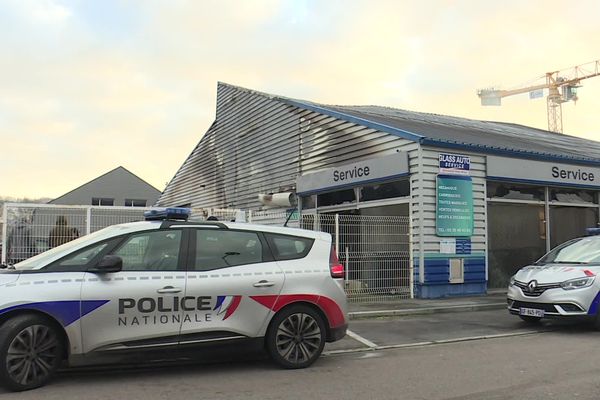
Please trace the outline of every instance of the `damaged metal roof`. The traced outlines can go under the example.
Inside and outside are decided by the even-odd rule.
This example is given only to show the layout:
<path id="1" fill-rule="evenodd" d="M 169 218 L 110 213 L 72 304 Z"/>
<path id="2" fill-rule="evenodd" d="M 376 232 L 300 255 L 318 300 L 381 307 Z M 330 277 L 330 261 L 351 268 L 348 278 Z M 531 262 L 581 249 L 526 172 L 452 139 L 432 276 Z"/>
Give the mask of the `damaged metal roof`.
<path id="1" fill-rule="evenodd" d="M 355 122 L 428 145 L 455 148 L 467 149 L 480 152 L 500 154 L 539 159 L 554 159 L 589 164 L 600 164 L 600 142 L 568 135 L 555 133 L 539 129 L 516 124 L 477 120 L 441 115 L 409 111 L 380 106 L 351 106 L 325 105 L 304 101 L 279 97 L 278 100 L 297 106 Z"/>

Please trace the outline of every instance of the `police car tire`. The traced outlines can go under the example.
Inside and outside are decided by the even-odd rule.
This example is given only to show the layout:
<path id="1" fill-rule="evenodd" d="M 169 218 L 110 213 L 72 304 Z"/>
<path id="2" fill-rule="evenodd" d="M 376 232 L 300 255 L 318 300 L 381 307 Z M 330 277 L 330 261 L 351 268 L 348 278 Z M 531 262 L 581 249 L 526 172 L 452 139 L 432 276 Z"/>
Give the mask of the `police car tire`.
<path id="1" fill-rule="evenodd" d="M 530 324 L 537 324 L 541 322 L 541 317 L 530 316 L 520 315 L 519 317 L 524 321 Z"/>
<path id="2" fill-rule="evenodd" d="M 64 344 L 62 339 L 62 335 L 52 322 L 40 315 L 30 314 L 25 314 L 14 317 L 4 322 L 0 327 L 0 386 L 13 391 L 23 391 L 33 389 L 42 386 L 48 382 L 53 376 L 62 363 L 64 351 Z M 49 363 L 48 373 L 43 377 L 25 384 L 15 381 L 10 375 L 7 364 L 8 352 L 12 342 L 15 338 L 25 330 L 34 326 L 40 326 L 47 330 L 50 335 L 50 340 L 55 337 L 56 343 L 49 351 L 54 355 L 54 362 Z"/>
<path id="3" fill-rule="evenodd" d="M 287 369 L 296 369 L 305 368 L 311 365 L 318 359 L 322 352 L 326 341 L 326 328 L 325 323 L 321 315 L 311 307 L 303 305 L 296 305 L 284 309 L 275 315 L 269 327 L 266 337 L 266 348 L 272 360 L 280 366 Z M 292 350 L 292 355 L 288 358 L 281 354 L 278 348 L 278 337 L 282 340 L 280 328 L 284 328 L 289 327 L 290 321 L 297 321 L 300 316 L 307 318 L 307 323 L 305 323 L 306 330 L 310 335 L 310 344 L 306 344 L 302 343 L 304 339 L 300 338 L 301 343 L 304 344 L 304 349 L 310 349 L 311 353 L 309 358 L 294 359 L 293 351 L 299 351 L 300 347 L 296 345 L 297 350 Z M 314 332 L 318 326 L 318 334 Z"/>

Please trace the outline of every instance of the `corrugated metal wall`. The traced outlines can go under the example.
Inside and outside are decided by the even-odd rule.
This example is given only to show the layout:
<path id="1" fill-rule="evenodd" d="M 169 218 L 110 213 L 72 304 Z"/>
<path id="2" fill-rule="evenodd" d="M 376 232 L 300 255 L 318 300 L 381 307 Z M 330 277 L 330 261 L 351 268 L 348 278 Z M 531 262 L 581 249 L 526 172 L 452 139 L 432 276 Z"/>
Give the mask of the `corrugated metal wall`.
<path id="1" fill-rule="evenodd" d="M 417 144 L 392 135 L 293 106 L 267 95 L 225 84 L 219 84 L 217 100 L 217 119 L 169 184 L 158 202 L 159 206 L 174 206 L 188 204 L 197 207 L 256 209 L 262 207 L 256 198 L 259 193 L 281 192 L 295 189 L 296 175 L 348 162 L 388 154 L 397 150 L 416 149 Z"/>
<path id="2" fill-rule="evenodd" d="M 449 274 L 448 258 L 465 258 L 464 278 L 466 283 L 484 281 L 486 266 L 485 256 L 487 247 L 486 230 L 486 157 L 479 154 L 460 151 L 449 151 L 445 149 L 428 148 L 424 147 L 417 154 L 416 164 L 420 161 L 421 167 L 411 165 L 412 173 L 412 194 L 413 226 L 414 260 L 416 266 L 421 266 L 420 270 L 416 267 L 417 281 L 424 283 L 447 283 Z M 471 159 L 471 174 L 473 185 L 474 228 L 471 238 L 472 245 L 471 254 L 467 256 L 463 255 L 448 256 L 444 259 L 440 259 L 440 238 L 436 234 L 436 205 L 437 199 L 436 186 L 436 177 L 439 172 L 439 153 L 448 153 L 469 155 Z M 424 267 L 427 272 L 423 275 L 419 273 Z"/>
<path id="3" fill-rule="evenodd" d="M 169 184 L 159 202 L 161 206 L 189 204 L 195 207 L 233 208 L 255 210 L 261 209 L 257 194 L 294 190 L 296 177 L 301 174 L 358 160 L 377 157 L 399 151 L 408 152 L 411 177 L 411 199 L 412 251 L 417 282 L 434 285 L 449 284 L 449 256 L 440 257 L 440 239 L 436 234 L 436 176 L 439 171 L 438 156 L 440 152 L 453 152 L 446 149 L 422 148 L 419 143 L 292 105 L 282 99 L 225 84 L 218 84 L 217 119 Z M 471 173 L 473 185 L 475 230 L 472 239 L 472 254 L 463 257 L 465 263 L 464 275 L 465 285 L 451 285 L 438 294 L 477 292 L 485 281 L 486 223 L 485 191 L 486 173 L 484 156 L 467 152 L 471 157 Z"/>
<path id="4" fill-rule="evenodd" d="M 267 97 L 222 84 L 218 86 L 217 119 L 169 184 L 160 200 L 159 206 L 190 204 L 195 207 L 242 208 L 257 208 L 259 204 L 257 198 L 258 193 L 278 192 L 290 188 L 294 183 L 298 169 L 299 135 L 297 112 L 289 106 L 272 100 Z"/>
<path id="5" fill-rule="evenodd" d="M 469 153 L 444 150 L 445 149 L 433 149 L 423 148 L 423 172 L 424 188 L 420 192 L 423 196 L 423 205 L 422 210 L 424 215 L 423 222 L 424 222 L 423 231 L 425 237 L 423 250 L 426 252 L 439 252 L 439 242 L 440 238 L 436 236 L 436 177 L 439 172 L 439 153 L 448 153 L 469 155 L 471 159 L 471 174 L 473 185 L 474 229 L 472 239 L 472 252 L 481 252 L 486 250 L 485 241 L 485 227 L 486 223 L 485 208 L 486 199 L 485 198 L 486 176 L 485 157 L 480 155 Z"/>

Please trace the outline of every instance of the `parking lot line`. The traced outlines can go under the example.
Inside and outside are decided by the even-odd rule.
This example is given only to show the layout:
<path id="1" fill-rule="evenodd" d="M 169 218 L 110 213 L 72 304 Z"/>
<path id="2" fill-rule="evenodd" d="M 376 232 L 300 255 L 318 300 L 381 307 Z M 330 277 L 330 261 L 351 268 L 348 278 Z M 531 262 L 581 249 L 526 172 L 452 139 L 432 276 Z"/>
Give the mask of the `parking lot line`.
<path id="1" fill-rule="evenodd" d="M 421 342 L 403 344 L 393 345 L 385 345 L 379 346 L 353 333 L 347 332 L 348 336 L 362 342 L 362 340 L 355 338 L 358 337 L 374 345 L 367 348 L 346 349 L 340 350 L 335 350 L 323 352 L 324 356 L 330 356 L 343 354 L 363 352 L 383 350 L 410 348 L 444 344 L 448 344 L 478 340 L 495 339 L 540 334 L 554 331 L 551 329 L 546 330 L 526 331 L 502 334 L 498 334 L 477 336 L 465 337 L 450 339 L 436 340 Z"/>
<path id="2" fill-rule="evenodd" d="M 347 335 L 353 339 L 369 347 L 370 348 L 375 348 L 379 347 L 378 345 L 359 335 L 349 330 L 347 330 Z"/>

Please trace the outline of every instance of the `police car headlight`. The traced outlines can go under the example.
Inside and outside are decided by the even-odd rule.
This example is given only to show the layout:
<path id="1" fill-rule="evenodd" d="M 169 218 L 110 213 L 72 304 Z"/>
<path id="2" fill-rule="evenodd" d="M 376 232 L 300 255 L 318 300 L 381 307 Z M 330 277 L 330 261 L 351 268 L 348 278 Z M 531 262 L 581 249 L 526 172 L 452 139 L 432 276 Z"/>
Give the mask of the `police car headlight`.
<path id="1" fill-rule="evenodd" d="M 583 278 L 578 278 L 565 281 L 560 284 L 561 288 L 565 290 L 570 290 L 583 288 L 588 287 L 592 285 L 595 279 L 595 277 L 587 277 Z"/>
<path id="2" fill-rule="evenodd" d="M 509 287 L 510 287 L 514 286 L 515 282 L 515 278 L 514 275 L 510 277 L 509 283 Z"/>

